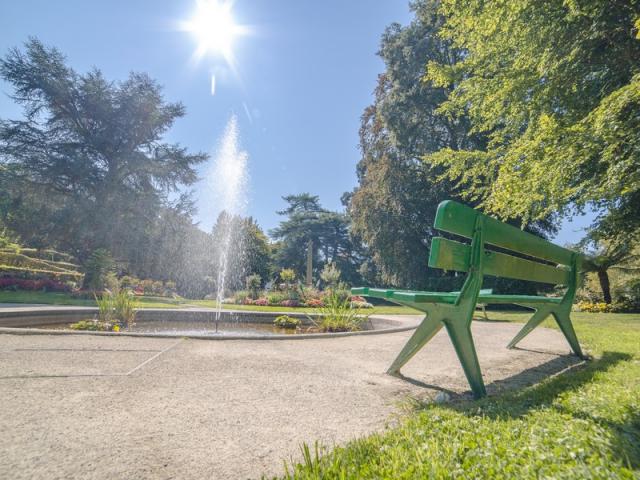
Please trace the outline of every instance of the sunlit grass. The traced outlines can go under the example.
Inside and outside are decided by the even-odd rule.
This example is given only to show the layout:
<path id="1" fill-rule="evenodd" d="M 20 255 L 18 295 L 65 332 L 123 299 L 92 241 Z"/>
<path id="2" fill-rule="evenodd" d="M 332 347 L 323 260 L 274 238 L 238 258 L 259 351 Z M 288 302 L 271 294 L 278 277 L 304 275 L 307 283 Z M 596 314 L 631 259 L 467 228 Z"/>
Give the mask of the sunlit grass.
<path id="1" fill-rule="evenodd" d="M 443 405 L 428 404 L 419 406 L 399 427 L 355 441 L 331 451 L 305 447 L 302 463 L 290 466 L 284 478 L 312 479 L 331 478 L 385 479 L 441 478 L 636 478 L 640 475 L 640 315 L 574 313 L 573 317 L 578 337 L 595 358 L 581 368 L 546 380 L 535 386 L 476 401 L 465 400 Z M 526 314 L 489 312 L 490 320 L 524 322 Z"/>
<path id="2" fill-rule="evenodd" d="M 65 293 L 22 291 L 0 291 L 0 303 L 33 304 L 86 306 L 96 306 L 96 302 L 92 299 L 77 299 Z M 181 298 L 175 299 L 164 297 L 154 297 L 142 296 L 137 298 L 138 308 L 189 308 L 193 307 L 208 308 L 216 308 L 216 300 L 194 300 Z M 229 310 L 243 310 L 271 312 L 291 312 L 310 313 L 317 312 L 318 308 L 310 307 L 294 307 L 242 305 L 230 305 L 224 304 L 223 308 Z M 420 314 L 415 310 L 407 307 L 393 306 L 377 306 L 372 309 L 363 310 L 368 314 Z"/>

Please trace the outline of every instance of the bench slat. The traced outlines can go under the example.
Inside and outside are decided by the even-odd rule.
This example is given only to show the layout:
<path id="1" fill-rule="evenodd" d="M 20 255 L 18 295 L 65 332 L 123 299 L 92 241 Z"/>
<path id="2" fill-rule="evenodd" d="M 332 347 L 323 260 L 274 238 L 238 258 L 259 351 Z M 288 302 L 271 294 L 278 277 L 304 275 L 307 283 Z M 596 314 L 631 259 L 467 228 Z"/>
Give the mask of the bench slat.
<path id="1" fill-rule="evenodd" d="M 350 289 L 352 294 L 386 299 L 393 302 L 402 303 L 440 303 L 453 304 L 458 296 L 459 292 L 435 292 L 395 290 L 379 289 L 364 287 Z M 491 304 L 519 304 L 526 305 L 559 303 L 562 298 L 538 296 L 480 293 L 477 302 Z M 480 291 L 485 293 L 491 289 Z"/>
<path id="2" fill-rule="evenodd" d="M 448 200 L 439 204 L 434 225 L 438 229 L 468 238 L 473 236 L 475 223 L 478 216 L 484 216 L 484 242 L 506 249 L 559 264 L 570 265 L 574 252 L 554 244 L 541 238 L 495 219 L 457 202 Z"/>
<path id="3" fill-rule="evenodd" d="M 568 270 L 512 256 L 507 254 L 485 250 L 483 262 L 483 272 L 488 275 L 559 285 L 565 285 L 569 282 L 570 274 Z M 471 246 L 465 244 L 440 237 L 436 237 L 432 241 L 429 262 L 429 267 L 465 272 L 469 270 L 470 264 Z"/>

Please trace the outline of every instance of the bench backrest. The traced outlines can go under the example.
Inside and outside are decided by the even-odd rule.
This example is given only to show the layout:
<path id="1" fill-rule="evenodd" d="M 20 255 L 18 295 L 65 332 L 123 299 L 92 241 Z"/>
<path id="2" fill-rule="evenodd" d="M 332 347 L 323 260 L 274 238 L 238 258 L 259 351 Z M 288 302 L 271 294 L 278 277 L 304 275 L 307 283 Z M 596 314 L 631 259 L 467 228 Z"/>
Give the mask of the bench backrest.
<path id="1" fill-rule="evenodd" d="M 531 260 L 517 257 L 504 253 L 483 249 L 482 269 L 484 274 L 495 276 L 553 284 L 569 285 L 575 277 L 575 271 L 579 259 L 577 253 L 554 244 L 541 238 L 483 214 L 465 205 L 452 201 L 444 201 L 439 205 L 434 225 L 437 229 L 471 239 L 476 233 L 476 226 L 481 218 L 483 243 L 495 246 L 534 258 Z M 437 237 L 432 240 L 429 262 L 429 267 L 460 271 L 468 271 L 473 267 L 471 257 L 471 245 L 443 238 Z"/>

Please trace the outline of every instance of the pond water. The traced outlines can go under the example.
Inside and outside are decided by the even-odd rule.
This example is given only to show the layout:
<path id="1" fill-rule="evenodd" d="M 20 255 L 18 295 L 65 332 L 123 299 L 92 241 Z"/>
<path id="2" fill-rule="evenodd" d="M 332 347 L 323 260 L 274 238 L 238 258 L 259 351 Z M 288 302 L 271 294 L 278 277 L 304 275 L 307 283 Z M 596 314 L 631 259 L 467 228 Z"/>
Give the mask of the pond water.
<path id="1" fill-rule="evenodd" d="M 184 321 L 146 320 L 138 321 L 128 329 L 123 328 L 122 332 L 149 333 L 172 336 L 192 336 L 196 335 L 215 336 L 235 335 L 250 336 L 279 335 L 292 335 L 319 332 L 314 326 L 303 326 L 297 329 L 288 329 L 277 327 L 269 323 L 229 322 L 220 322 L 216 333 L 215 321 Z M 61 323 L 37 326 L 33 328 L 53 330 L 70 330 L 71 323 Z"/>

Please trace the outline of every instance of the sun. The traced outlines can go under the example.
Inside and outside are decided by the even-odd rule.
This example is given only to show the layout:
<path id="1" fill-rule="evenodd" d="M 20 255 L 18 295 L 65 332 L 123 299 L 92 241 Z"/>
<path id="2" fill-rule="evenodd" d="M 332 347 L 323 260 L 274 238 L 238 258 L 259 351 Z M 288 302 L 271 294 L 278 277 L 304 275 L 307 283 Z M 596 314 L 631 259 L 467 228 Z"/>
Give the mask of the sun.
<path id="1" fill-rule="evenodd" d="M 232 12 L 232 2 L 228 1 L 208 0 L 197 0 L 195 11 L 191 19 L 182 22 L 182 29 L 192 33 L 196 39 L 197 43 L 195 54 L 196 59 L 200 59 L 209 54 L 221 54 L 228 62 L 232 64 L 233 56 L 232 46 L 235 38 L 245 32 L 246 28 L 235 23 Z"/>

